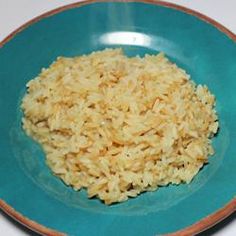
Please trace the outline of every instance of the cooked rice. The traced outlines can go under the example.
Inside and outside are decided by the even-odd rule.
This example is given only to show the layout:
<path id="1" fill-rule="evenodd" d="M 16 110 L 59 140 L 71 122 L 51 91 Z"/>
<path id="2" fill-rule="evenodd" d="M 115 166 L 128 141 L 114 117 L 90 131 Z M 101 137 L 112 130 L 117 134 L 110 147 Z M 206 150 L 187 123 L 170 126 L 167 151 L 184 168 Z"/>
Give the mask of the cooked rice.
<path id="1" fill-rule="evenodd" d="M 47 69 L 43 69 L 40 75 L 27 83 L 27 93 L 23 99 L 22 108 L 24 113 L 23 127 L 28 135 L 32 137 L 41 144 L 46 154 L 47 163 L 54 173 L 62 179 L 67 185 L 71 185 L 76 190 L 87 188 L 89 198 L 96 196 L 108 204 L 124 201 L 130 197 L 134 197 L 142 192 L 155 190 L 160 186 L 171 184 L 189 183 L 208 159 L 214 152 L 210 140 L 217 131 L 218 127 L 217 115 L 214 109 L 215 99 L 206 86 L 198 85 L 197 87 L 188 74 L 167 59 L 162 53 L 157 55 L 147 55 L 143 58 L 137 57 L 127 58 L 120 49 L 106 49 L 89 55 L 72 58 L 59 58 Z"/>

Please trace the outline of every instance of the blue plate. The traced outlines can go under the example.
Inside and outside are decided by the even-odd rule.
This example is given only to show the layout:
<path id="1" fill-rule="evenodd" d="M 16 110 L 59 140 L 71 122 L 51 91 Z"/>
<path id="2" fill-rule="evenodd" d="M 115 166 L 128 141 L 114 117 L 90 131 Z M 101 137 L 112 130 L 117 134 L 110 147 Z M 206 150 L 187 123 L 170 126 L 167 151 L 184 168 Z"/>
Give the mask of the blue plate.
<path id="1" fill-rule="evenodd" d="M 1 44 L 0 55 L 0 164 L 0 205 L 2 209 L 23 223 L 37 231 L 45 234 L 60 235 L 59 231 L 69 235 L 122 235 L 149 236 L 177 232 L 192 234 L 209 227 L 235 210 L 236 202 L 234 198 L 236 193 L 236 151 L 235 147 L 236 133 L 236 99 L 235 95 L 236 85 L 236 36 L 212 20 L 197 13 L 175 5 L 161 2 L 142 1 L 134 2 L 94 2 L 89 2 L 73 4 L 46 14 L 32 21 L 9 37 Z M 21 116 L 20 103 L 25 90 L 25 84 L 39 73 L 42 67 L 46 67 L 59 56 L 75 56 L 106 48 L 109 47 L 122 47 L 127 55 L 133 56 L 138 54 L 142 56 L 146 53 L 153 54 L 162 51 L 173 61 L 188 72 L 196 82 L 206 84 L 217 97 L 217 110 L 220 121 L 220 132 L 214 140 L 215 154 L 192 182 L 188 185 L 162 187 L 159 191 L 143 193 L 136 198 L 123 203 L 107 206 L 96 199 L 88 199 L 85 191 L 77 192 L 66 186 L 51 173 L 45 162 L 45 156 L 40 146 L 27 137 L 21 127 Z"/>

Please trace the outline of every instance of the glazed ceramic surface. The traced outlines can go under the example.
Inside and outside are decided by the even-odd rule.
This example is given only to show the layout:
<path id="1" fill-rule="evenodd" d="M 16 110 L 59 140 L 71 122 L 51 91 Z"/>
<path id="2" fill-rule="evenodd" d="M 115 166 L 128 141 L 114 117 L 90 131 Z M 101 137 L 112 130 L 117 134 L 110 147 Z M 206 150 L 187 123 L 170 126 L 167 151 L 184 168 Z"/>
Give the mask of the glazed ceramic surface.
<path id="1" fill-rule="evenodd" d="M 0 198 L 24 216 L 48 228 L 70 235 L 122 235 L 137 236 L 145 235 L 149 236 L 175 232 L 191 225 L 218 210 L 234 199 L 236 192 L 236 150 L 235 146 L 236 134 L 236 44 L 234 40 L 212 25 L 192 15 L 165 5 L 145 2 L 95 2 L 76 5 L 72 8 L 44 18 L 27 27 L 17 34 L 0 48 L 0 166 Z M 220 128 L 218 135 L 214 139 L 215 155 L 209 158 L 209 164 L 205 166 L 190 184 L 164 187 L 155 192 L 148 192 L 123 203 L 106 206 L 97 199 L 88 199 L 85 190 L 77 192 L 73 190 L 53 175 L 45 163 L 45 156 L 40 146 L 25 134 L 21 126 L 22 113 L 20 107 L 21 100 L 26 90 L 25 84 L 37 75 L 43 67 L 47 67 L 59 56 L 71 57 L 110 47 L 122 47 L 127 55 L 132 56 L 138 55 L 142 56 L 146 53 L 155 54 L 161 51 L 179 66 L 185 69 L 196 83 L 206 84 L 216 97 L 217 103 L 216 108 L 219 116 Z"/>

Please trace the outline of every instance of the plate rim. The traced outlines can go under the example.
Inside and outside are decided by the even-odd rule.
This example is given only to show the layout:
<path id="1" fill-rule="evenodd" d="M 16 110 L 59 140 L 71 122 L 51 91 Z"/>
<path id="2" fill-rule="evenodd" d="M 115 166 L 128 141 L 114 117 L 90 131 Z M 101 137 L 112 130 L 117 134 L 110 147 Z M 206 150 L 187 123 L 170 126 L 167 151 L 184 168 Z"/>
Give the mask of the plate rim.
<path id="1" fill-rule="evenodd" d="M 64 11 L 75 8 L 94 3 L 111 2 L 134 2 L 147 3 L 152 5 L 156 5 L 172 9 L 194 16 L 199 19 L 213 26 L 224 34 L 230 39 L 236 43 L 236 35 L 230 30 L 220 23 L 213 19 L 195 10 L 173 3 L 163 1 L 153 0 L 83 0 L 78 2 L 77 2 L 58 7 L 52 10 L 46 11 L 46 12 L 35 17 L 25 23 L 16 29 L 2 40 L 0 43 L 0 49 L 8 42 L 13 38 L 19 33 L 28 27 L 39 21 L 43 19 Z M 221 208 L 208 215 L 196 222 L 191 225 L 179 230 L 172 233 L 164 234 L 167 236 L 175 236 L 194 235 L 203 231 L 213 226 L 221 221 L 236 211 L 236 196 Z M 0 197 L 0 208 L 8 215 L 23 225 L 36 232 L 43 235 L 56 236 L 65 236 L 66 234 L 46 227 L 24 216 L 7 203 L 2 199 Z"/>
<path id="2" fill-rule="evenodd" d="M 84 5 L 88 5 L 93 3 L 112 2 L 133 2 L 148 3 L 152 5 L 157 5 L 183 12 L 189 15 L 195 16 L 197 18 L 213 26 L 231 39 L 235 42 L 236 42 L 236 34 L 234 33 L 226 27 L 217 21 L 206 15 L 202 13 L 184 6 L 160 0 L 84 0 L 58 7 L 41 14 L 31 19 L 14 30 L 9 34 L 1 41 L 0 42 L 0 49 L 9 41 L 19 33 L 25 29 L 29 26 L 43 19 L 64 11 L 67 10 L 74 8 L 80 7 Z"/>

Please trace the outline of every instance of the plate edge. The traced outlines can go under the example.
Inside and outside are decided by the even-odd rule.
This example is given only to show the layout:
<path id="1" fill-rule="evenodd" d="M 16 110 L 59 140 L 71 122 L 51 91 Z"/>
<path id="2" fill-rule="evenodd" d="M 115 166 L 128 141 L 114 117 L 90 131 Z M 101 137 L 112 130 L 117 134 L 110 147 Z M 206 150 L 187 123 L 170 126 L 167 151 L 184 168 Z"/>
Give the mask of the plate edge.
<path id="1" fill-rule="evenodd" d="M 0 42 L 0 48 L 15 36 L 15 35 L 23 30 L 29 26 L 35 23 L 44 18 L 46 18 L 60 12 L 85 5 L 92 4 L 92 3 L 109 2 L 140 2 L 158 5 L 165 7 L 174 9 L 194 16 L 201 20 L 202 20 L 212 25 L 231 39 L 235 42 L 236 42 L 236 36 L 233 32 L 223 25 L 210 17 L 197 11 L 183 6 L 168 2 L 157 0 L 83 0 L 81 1 L 62 6 L 46 12 L 35 17 L 25 23 L 19 27 L 7 36 L 1 41 Z"/>
<path id="2" fill-rule="evenodd" d="M 183 236 L 194 235 L 206 230 L 215 225 L 226 218 L 230 215 L 236 211 L 236 196 L 235 198 L 218 210 L 209 215 L 205 217 L 193 224 L 187 227 L 172 233 L 165 234 L 165 236 Z"/>
<path id="3" fill-rule="evenodd" d="M 234 199 L 218 210 L 211 214 L 203 218 L 194 224 L 182 229 L 172 233 L 165 234 L 165 236 L 185 236 L 194 235 L 203 231 L 213 226 L 227 217 L 236 211 L 236 196 Z M 24 216 L 18 212 L 12 207 L 4 201 L 5 200 L 0 199 L 0 209 L 1 209 L 8 215 L 20 223 L 32 230 L 43 235 L 52 236 L 66 236 L 66 234 L 57 231 L 46 227 Z"/>
<path id="4" fill-rule="evenodd" d="M 0 209 L 4 210 L 2 211 L 4 212 L 15 220 L 33 231 L 42 235 L 53 236 L 66 236 L 66 234 L 62 233 L 46 227 L 26 217 L 17 211 L 3 200 L 1 198 L 0 201 Z"/>

